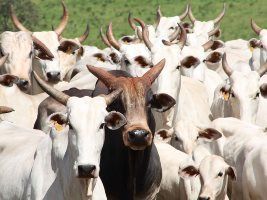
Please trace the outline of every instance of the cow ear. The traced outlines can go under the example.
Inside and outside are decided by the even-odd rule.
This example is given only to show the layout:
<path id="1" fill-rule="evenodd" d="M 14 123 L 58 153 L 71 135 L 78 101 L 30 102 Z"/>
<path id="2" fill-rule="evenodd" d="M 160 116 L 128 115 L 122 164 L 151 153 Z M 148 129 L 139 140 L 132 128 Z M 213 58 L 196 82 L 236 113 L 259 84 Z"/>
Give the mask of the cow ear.
<path id="1" fill-rule="evenodd" d="M 81 46 L 78 51 L 78 57 L 82 57 L 84 54 L 84 48 Z"/>
<path id="2" fill-rule="evenodd" d="M 260 92 L 262 96 L 262 97 L 267 98 L 267 83 L 265 83 L 261 85 L 260 88 Z"/>
<path id="3" fill-rule="evenodd" d="M 126 120 L 125 116 L 119 112 L 113 111 L 111 111 L 105 118 L 105 122 L 107 127 L 112 130 L 116 130 L 120 128 L 125 125 L 127 121 Z"/>
<path id="4" fill-rule="evenodd" d="M 188 166 L 184 168 L 179 170 L 179 175 L 184 179 L 185 179 L 195 176 L 199 175 L 199 173 L 198 168 L 197 170 L 194 166 L 190 165 L 191 166 Z"/>
<path id="5" fill-rule="evenodd" d="M 214 63 L 212 64 L 220 62 L 222 59 L 222 54 L 219 52 L 213 51 L 215 52 L 210 53 L 206 58 L 205 61 L 210 63 Z"/>
<path id="6" fill-rule="evenodd" d="M 77 44 L 71 41 L 66 40 L 62 42 L 61 42 L 59 47 L 58 48 L 59 51 L 62 51 L 67 54 L 71 54 L 75 52 L 76 50 L 80 48 L 81 47 Z"/>
<path id="7" fill-rule="evenodd" d="M 169 133 L 171 132 L 165 129 L 161 129 L 159 130 L 155 133 L 155 135 L 158 139 L 159 137 L 159 141 L 160 140 L 167 143 L 170 142 L 172 135 L 172 133 Z"/>
<path id="8" fill-rule="evenodd" d="M 211 45 L 211 50 L 213 50 L 213 51 L 220 48 L 224 47 L 225 45 L 222 41 L 218 40 L 215 40 L 212 46 Z"/>
<path id="9" fill-rule="evenodd" d="M 236 172 L 234 168 L 230 166 L 229 166 L 226 172 L 228 176 L 230 176 L 232 180 L 236 180 Z"/>
<path id="10" fill-rule="evenodd" d="M 220 132 L 212 128 L 206 128 L 208 129 L 201 130 L 198 132 L 199 134 L 198 138 L 203 138 L 209 141 L 211 141 L 219 139 L 222 135 Z"/>
<path id="11" fill-rule="evenodd" d="M 154 94 L 150 102 L 151 108 L 155 109 L 158 112 L 164 112 L 168 110 L 176 104 L 176 102 L 174 98 L 173 99 L 170 95 L 163 93 L 159 94 Z"/>
<path id="12" fill-rule="evenodd" d="M 3 75 L 0 75 L 0 84 L 4 86 L 11 87 L 19 81 L 19 78 L 15 76 L 7 74 Z"/>
<path id="13" fill-rule="evenodd" d="M 58 132 L 62 132 L 65 128 L 68 123 L 68 119 L 66 115 L 62 113 L 55 113 L 51 115 L 48 118 L 48 122 L 50 125 L 50 127 L 52 127 Z"/>

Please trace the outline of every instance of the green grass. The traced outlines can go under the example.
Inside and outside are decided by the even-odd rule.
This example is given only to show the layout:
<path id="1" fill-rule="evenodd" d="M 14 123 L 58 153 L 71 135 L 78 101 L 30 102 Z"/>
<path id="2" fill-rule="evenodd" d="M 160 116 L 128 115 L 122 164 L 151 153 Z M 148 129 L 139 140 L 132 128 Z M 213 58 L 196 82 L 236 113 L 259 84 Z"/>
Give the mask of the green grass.
<path id="1" fill-rule="evenodd" d="M 113 23 L 113 28 L 116 38 L 126 34 L 132 34 L 133 32 L 129 27 L 127 20 L 128 13 L 131 11 L 135 17 L 139 17 L 147 23 L 153 23 L 155 18 L 155 12 L 157 5 L 161 5 L 162 13 L 166 16 L 170 16 L 179 15 L 183 10 L 188 1 L 182 0 L 177 1 L 165 0 L 152 1 L 146 0 L 130 0 L 126 1 L 120 0 L 92 0 L 88 1 L 82 0 L 65 0 L 70 16 L 70 21 L 63 35 L 69 38 L 81 35 L 85 31 L 86 24 L 89 20 L 91 30 L 90 35 L 85 44 L 90 45 L 104 46 L 99 38 L 99 29 L 100 25 L 106 26 L 111 20 Z M 267 27 L 267 22 L 266 18 L 267 10 L 267 0 L 228 0 L 224 1 L 220 0 L 192 0 L 191 3 L 193 8 L 193 12 L 196 18 L 202 21 L 215 18 L 222 9 L 223 2 L 227 2 L 227 12 L 225 17 L 221 26 L 222 30 L 222 40 L 228 40 L 240 38 L 247 39 L 256 36 L 250 28 L 250 18 L 253 17 L 259 25 Z M 33 25 L 34 31 L 47 30 L 51 30 L 51 25 L 57 26 L 62 12 L 61 4 L 59 0 L 32 0 L 38 7 L 39 21 Z"/>

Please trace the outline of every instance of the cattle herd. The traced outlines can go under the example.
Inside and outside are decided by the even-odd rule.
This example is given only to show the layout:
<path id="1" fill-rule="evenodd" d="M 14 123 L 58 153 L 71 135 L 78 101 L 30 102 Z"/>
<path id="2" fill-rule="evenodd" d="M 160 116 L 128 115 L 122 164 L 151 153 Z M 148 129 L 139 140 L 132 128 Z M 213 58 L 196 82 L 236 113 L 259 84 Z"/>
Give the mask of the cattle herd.
<path id="1" fill-rule="evenodd" d="M 128 20 L 134 34 L 115 39 L 111 22 L 106 31 L 100 26 L 100 38 L 108 48 L 102 49 L 82 44 L 90 34 L 88 25 L 83 35 L 73 39 L 64 38 L 62 34 L 68 22 L 69 16 L 66 4 L 62 0 L 63 14 L 60 24 L 51 31 L 33 32 L 26 28 L 16 15 L 14 7 L 10 6 L 10 18 L 19 32 L 4 31 L 0 36 L 0 111 L 1 115 L 0 128 L 0 200 L 28 199 L 67 200 L 89 199 L 98 200 L 112 199 L 121 200 L 187 200 L 267 200 L 267 130 L 267 29 L 263 29 L 251 19 L 251 29 L 260 37 L 249 40 L 238 39 L 229 41 L 218 40 L 221 34 L 220 23 L 226 13 L 226 4 L 215 19 L 208 21 L 200 21 L 193 16 L 193 6 L 187 5 L 181 16 L 167 17 L 157 8 L 155 24 L 147 25 L 144 21 L 129 14 Z M 191 23 L 182 22 L 187 16 Z"/>

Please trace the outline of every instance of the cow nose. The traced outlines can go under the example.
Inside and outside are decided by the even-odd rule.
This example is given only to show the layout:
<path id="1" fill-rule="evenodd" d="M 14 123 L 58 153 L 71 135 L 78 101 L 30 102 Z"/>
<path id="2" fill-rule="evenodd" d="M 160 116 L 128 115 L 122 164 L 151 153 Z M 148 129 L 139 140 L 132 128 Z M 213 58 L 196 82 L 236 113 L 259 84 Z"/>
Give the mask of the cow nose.
<path id="1" fill-rule="evenodd" d="M 198 200 L 210 200 L 210 197 L 199 197 Z"/>
<path id="2" fill-rule="evenodd" d="M 78 165 L 78 177 L 81 178 L 93 178 L 94 176 L 93 174 L 96 168 L 96 166 L 94 165 Z"/>
<path id="3" fill-rule="evenodd" d="M 146 137 L 149 133 L 148 131 L 144 130 L 131 130 L 133 131 L 129 131 L 128 134 L 128 140 L 131 142 L 137 143 L 141 143 L 145 142 L 146 138 Z"/>
<path id="4" fill-rule="evenodd" d="M 19 88 L 24 90 L 28 89 L 29 85 L 29 81 L 25 79 L 20 79 L 17 84 L 19 87 Z"/>
<path id="5" fill-rule="evenodd" d="M 47 72 L 47 75 L 48 81 L 57 82 L 55 81 L 60 81 L 60 72 L 54 71 L 50 72 Z"/>

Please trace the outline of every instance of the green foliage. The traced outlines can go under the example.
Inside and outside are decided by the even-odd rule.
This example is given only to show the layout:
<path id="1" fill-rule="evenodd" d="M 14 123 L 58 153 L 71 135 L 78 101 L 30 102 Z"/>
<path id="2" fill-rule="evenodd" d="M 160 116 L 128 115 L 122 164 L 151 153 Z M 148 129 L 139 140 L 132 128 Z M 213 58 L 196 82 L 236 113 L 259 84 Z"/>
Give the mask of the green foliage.
<path id="1" fill-rule="evenodd" d="M 147 0 L 92 0 L 88 1 L 82 0 L 65 0 L 68 9 L 70 14 L 70 20 L 66 30 L 64 33 L 64 37 L 72 38 L 81 35 L 84 31 L 88 21 L 91 29 L 89 39 L 84 43 L 90 45 L 96 45 L 103 48 L 104 46 L 99 38 L 99 29 L 102 24 L 104 29 L 111 20 L 113 23 L 114 34 L 119 38 L 125 34 L 134 34 L 130 28 L 127 21 L 128 12 L 131 11 L 135 17 L 139 17 L 147 23 L 154 24 L 156 5 L 161 5 L 162 13 L 166 16 L 170 16 L 179 15 L 184 9 L 188 1 L 184 0 L 159 0 L 155 1 Z M 265 14 L 267 11 L 267 4 L 265 0 L 191 0 L 194 16 L 201 21 L 215 18 L 220 12 L 222 8 L 223 2 L 227 2 L 227 12 L 221 26 L 222 30 L 222 40 L 228 40 L 240 38 L 247 39 L 256 36 L 250 28 L 250 19 L 252 16 L 260 26 L 267 28 L 267 22 L 265 19 Z M 13 1 L 18 15 L 23 23 L 32 30 L 38 31 L 45 30 L 51 30 L 52 25 L 57 26 L 60 20 L 62 14 L 62 10 L 60 0 L 30 0 L 4 0 L 4 2 L 9 2 Z M 6 12 L 1 12 L 0 21 L 2 25 L 3 16 L 6 16 Z"/>
<path id="2" fill-rule="evenodd" d="M 11 31 L 15 31 L 15 28 L 12 23 L 10 19 L 10 9 L 9 9 L 11 4 L 15 6 L 14 9 L 15 9 L 18 16 L 27 28 L 30 29 L 34 28 L 36 23 L 38 22 L 38 7 L 30 0 L 1 0 L 0 3 L 0 14 L 1 12 L 0 21 L 0 31 L 2 32 L 7 30 Z"/>

